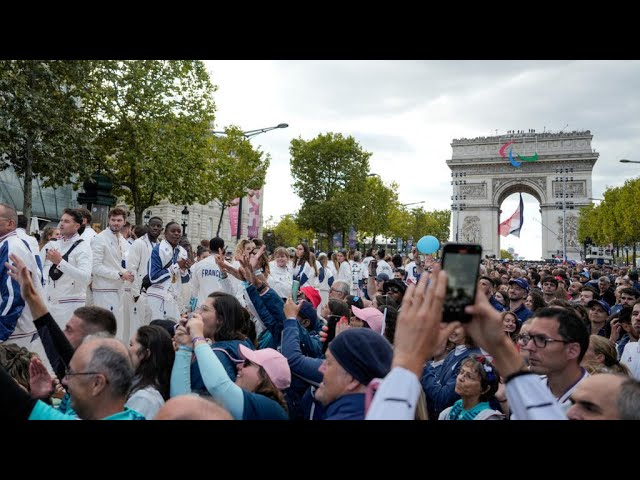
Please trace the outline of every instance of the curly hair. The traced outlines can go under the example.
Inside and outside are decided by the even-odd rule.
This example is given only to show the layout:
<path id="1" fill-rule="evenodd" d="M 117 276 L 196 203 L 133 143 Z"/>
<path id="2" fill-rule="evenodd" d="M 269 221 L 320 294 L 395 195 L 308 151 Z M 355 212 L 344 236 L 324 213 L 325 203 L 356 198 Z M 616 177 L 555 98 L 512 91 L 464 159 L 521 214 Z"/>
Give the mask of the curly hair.
<path id="1" fill-rule="evenodd" d="M 0 346 L 0 364 L 14 380 L 28 391 L 30 391 L 29 380 L 30 380 L 29 369 L 30 360 L 33 355 L 27 348 L 13 344 L 1 343 Z"/>

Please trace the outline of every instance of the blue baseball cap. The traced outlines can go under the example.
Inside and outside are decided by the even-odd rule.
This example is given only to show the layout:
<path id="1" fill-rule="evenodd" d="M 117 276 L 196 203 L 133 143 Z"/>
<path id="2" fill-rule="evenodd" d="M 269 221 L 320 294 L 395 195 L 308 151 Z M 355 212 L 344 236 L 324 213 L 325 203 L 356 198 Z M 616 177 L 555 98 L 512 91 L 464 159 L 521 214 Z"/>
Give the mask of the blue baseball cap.
<path id="1" fill-rule="evenodd" d="M 609 315 L 611 314 L 611 310 L 609 305 L 606 301 L 602 300 L 592 300 L 588 302 L 588 308 L 591 308 L 592 306 L 597 304 Z"/>
<path id="2" fill-rule="evenodd" d="M 389 280 L 389 276 L 385 273 L 381 273 L 376 276 L 376 281 L 387 281 Z"/>
<path id="3" fill-rule="evenodd" d="M 529 283 L 526 279 L 522 278 L 515 278 L 517 279 L 512 279 L 507 283 L 511 284 L 515 284 L 527 291 L 529 290 Z"/>

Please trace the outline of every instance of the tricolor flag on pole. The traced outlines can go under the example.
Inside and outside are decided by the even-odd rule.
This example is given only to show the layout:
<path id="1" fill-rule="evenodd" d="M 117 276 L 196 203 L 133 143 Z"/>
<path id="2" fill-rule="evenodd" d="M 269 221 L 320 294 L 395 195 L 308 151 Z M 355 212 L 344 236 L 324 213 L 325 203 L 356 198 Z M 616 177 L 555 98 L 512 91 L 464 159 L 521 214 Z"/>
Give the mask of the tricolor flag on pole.
<path id="1" fill-rule="evenodd" d="M 519 206 L 511 217 L 503 222 L 499 226 L 499 234 L 505 237 L 511 234 L 518 237 L 520 236 L 520 231 L 522 227 L 523 223 L 523 200 L 520 192 L 520 199 Z"/>

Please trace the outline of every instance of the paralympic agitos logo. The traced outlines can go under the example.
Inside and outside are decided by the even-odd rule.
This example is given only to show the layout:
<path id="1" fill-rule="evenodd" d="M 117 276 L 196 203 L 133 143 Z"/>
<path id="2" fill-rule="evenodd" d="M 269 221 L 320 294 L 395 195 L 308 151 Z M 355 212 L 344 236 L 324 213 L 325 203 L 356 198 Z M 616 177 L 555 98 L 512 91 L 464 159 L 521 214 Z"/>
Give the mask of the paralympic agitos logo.
<path id="1" fill-rule="evenodd" d="M 508 155 L 510 163 L 515 167 L 520 167 L 522 161 L 529 162 L 533 162 L 538 160 L 538 154 L 537 151 L 534 155 L 527 157 L 516 154 L 515 156 L 517 157 L 519 161 L 514 160 L 513 147 L 509 148 L 509 155 Z M 513 144 L 513 141 L 509 141 L 502 145 L 499 151 L 500 157 L 506 158 L 505 152 L 506 148 Z"/>

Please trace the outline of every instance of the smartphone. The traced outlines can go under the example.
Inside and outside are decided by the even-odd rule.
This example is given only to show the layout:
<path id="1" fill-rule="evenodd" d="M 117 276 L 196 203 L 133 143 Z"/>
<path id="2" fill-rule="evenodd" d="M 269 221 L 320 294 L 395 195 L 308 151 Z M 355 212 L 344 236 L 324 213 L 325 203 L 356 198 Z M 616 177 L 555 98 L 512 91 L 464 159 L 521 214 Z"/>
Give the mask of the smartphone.
<path id="1" fill-rule="evenodd" d="M 325 354 L 330 342 L 335 338 L 336 326 L 339 321 L 341 317 L 340 315 L 330 315 L 327 320 L 327 327 L 328 327 L 326 339 L 322 346 L 323 353 Z"/>
<path id="2" fill-rule="evenodd" d="M 293 280 L 292 287 L 292 299 L 295 303 L 297 299 L 300 286 L 300 282 L 297 280 Z"/>
<path id="3" fill-rule="evenodd" d="M 466 306 L 474 303 L 479 275 L 479 267 L 482 256 L 482 246 L 475 244 L 446 243 L 443 247 L 442 268 L 447 274 L 447 283 L 446 294 L 443 312 L 443 322 L 457 321 L 468 323 L 472 317 L 464 312 Z"/>

